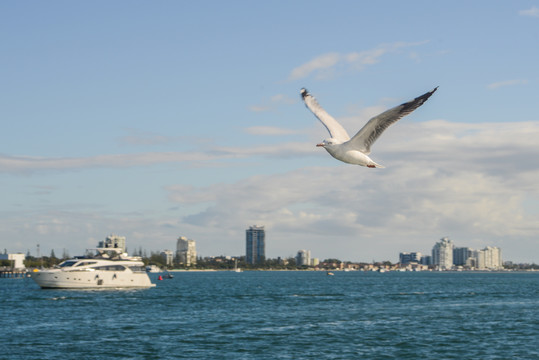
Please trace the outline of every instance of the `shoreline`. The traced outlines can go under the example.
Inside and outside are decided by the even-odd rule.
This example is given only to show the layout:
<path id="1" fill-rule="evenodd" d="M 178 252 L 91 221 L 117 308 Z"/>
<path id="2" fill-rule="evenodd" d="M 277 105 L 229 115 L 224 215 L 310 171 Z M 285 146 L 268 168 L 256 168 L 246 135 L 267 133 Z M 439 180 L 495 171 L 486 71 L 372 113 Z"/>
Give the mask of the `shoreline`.
<path id="1" fill-rule="evenodd" d="M 390 270 L 386 270 L 382 273 L 390 273 L 394 272 L 401 273 L 457 273 L 463 272 L 470 273 L 517 273 L 539 272 L 539 270 L 533 269 L 524 269 L 520 270 L 445 270 L 441 271 L 435 270 L 408 271 Z M 327 271 L 336 272 L 361 272 L 370 273 L 379 271 L 365 270 L 352 270 L 330 269 L 317 269 L 319 270 L 311 269 L 242 269 L 242 272 L 267 271 L 280 271 L 284 272 L 288 271 L 301 272 L 329 272 Z M 161 271 L 154 273 L 179 272 L 235 272 L 235 269 L 173 269 L 169 270 Z"/>

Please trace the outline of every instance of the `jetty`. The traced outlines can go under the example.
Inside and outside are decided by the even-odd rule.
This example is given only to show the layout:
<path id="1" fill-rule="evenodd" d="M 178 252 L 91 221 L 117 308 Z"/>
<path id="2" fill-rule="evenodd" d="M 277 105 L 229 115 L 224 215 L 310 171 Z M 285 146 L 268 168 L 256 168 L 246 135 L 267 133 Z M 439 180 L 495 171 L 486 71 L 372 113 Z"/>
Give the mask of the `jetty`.
<path id="1" fill-rule="evenodd" d="M 26 277 L 28 273 L 26 269 L 11 269 L 8 268 L 4 269 L 0 269 L 0 278 L 22 278 Z"/>

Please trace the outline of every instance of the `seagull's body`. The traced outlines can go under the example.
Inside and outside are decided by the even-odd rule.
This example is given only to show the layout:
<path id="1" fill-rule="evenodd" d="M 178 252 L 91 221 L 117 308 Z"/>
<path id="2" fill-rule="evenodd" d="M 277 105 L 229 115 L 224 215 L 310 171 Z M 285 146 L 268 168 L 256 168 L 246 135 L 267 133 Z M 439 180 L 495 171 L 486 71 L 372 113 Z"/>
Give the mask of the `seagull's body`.
<path id="1" fill-rule="evenodd" d="M 319 105 L 315 98 L 304 88 L 301 91 L 301 95 L 306 106 L 320 120 L 330 133 L 330 138 L 317 145 L 326 149 L 330 155 L 337 159 L 346 163 L 359 165 L 374 168 L 383 168 L 369 157 L 371 145 L 377 140 L 384 130 L 404 116 L 409 114 L 423 104 L 437 89 L 436 88 L 410 101 L 390 109 L 370 119 L 364 127 L 355 135 L 351 139 L 343 127 Z"/>

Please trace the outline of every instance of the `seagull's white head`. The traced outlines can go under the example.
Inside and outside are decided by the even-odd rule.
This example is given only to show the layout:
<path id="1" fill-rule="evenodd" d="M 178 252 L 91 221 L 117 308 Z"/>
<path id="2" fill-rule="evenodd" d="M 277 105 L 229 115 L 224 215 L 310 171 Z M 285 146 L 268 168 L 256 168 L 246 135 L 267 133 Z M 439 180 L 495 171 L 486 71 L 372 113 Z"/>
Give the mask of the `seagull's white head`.
<path id="1" fill-rule="evenodd" d="M 327 146 L 331 147 L 332 145 L 336 145 L 340 144 L 340 142 L 333 138 L 328 138 L 330 139 L 326 139 L 322 142 L 316 145 L 318 147 L 327 147 Z"/>

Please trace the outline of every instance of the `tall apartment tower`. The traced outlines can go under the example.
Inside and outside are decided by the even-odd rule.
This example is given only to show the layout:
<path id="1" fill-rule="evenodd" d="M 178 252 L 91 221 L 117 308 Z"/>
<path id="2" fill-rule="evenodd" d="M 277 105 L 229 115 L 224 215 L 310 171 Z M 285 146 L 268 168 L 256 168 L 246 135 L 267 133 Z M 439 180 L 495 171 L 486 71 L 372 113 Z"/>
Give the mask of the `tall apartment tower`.
<path id="1" fill-rule="evenodd" d="M 296 265 L 299 266 L 308 266 L 312 265 L 311 260 L 311 254 L 310 250 L 299 250 L 296 256 Z"/>
<path id="2" fill-rule="evenodd" d="M 263 262 L 265 259 L 265 233 L 264 226 L 259 226 L 255 225 L 250 227 L 246 231 L 246 262 L 249 264 L 255 264 Z"/>
<path id="3" fill-rule="evenodd" d="M 196 265 L 196 259 L 197 255 L 196 250 L 196 244 L 194 240 L 182 236 L 177 239 L 177 248 L 176 255 L 180 264 L 183 264 L 187 266 Z"/>
<path id="4" fill-rule="evenodd" d="M 453 243 L 447 237 L 443 237 L 439 242 L 435 244 L 432 250 L 432 259 L 433 265 L 437 265 L 439 269 L 446 270 L 450 270 L 453 266 Z"/>
<path id="5" fill-rule="evenodd" d="M 461 266 L 474 267 L 475 265 L 475 253 L 474 249 L 467 247 L 460 247 L 458 248 L 454 248 L 453 253 L 453 264 L 457 266 Z"/>
<path id="6" fill-rule="evenodd" d="M 121 252 L 126 252 L 126 237 L 112 234 L 108 236 L 107 237 L 105 241 L 100 241 L 98 245 L 99 248 L 111 248 L 120 249 L 123 251 Z"/>

